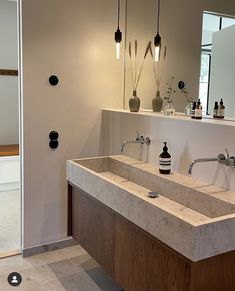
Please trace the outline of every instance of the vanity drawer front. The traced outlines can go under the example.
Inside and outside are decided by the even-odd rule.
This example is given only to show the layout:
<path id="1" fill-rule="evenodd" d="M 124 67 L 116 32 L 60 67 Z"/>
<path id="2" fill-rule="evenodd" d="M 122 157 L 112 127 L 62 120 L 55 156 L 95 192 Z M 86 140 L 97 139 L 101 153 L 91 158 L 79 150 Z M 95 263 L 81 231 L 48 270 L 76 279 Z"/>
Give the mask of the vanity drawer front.
<path id="1" fill-rule="evenodd" d="M 72 235 L 74 238 L 112 277 L 113 273 L 113 261 L 114 239 L 114 213 L 102 204 L 98 202 L 94 199 L 81 190 L 73 187 L 72 194 L 72 211 L 73 215 L 72 220 Z"/>
<path id="2" fill-rule="evenodd" d="M 137 226 L 118 215 L 115 218 L 115 237 L 114 266 L 114 278 L 125 290 L 132 291 L 190 291 L 190 264 L 182 257 L 175 254 L 172 250 Z"/>

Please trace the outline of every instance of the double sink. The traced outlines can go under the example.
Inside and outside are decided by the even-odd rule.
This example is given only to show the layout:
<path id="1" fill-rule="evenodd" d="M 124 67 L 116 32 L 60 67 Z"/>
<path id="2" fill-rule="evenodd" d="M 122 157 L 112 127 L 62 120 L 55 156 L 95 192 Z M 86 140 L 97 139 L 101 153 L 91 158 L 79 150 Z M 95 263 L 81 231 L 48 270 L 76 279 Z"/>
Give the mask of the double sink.
<path id="1" fill-rule="evenodd" d="M 173 173 L 169 175 L 163 175 L 159 174 L 158 169 L 155 165 L 121 155 L 114 156 L 99 157 L 67 161 L 67 178 L 68 182 L 86 192 L 101 202 L 143 229 L 192 261 L 197 261 L 223 253 L 228 251 L 235 250 L 235 193 L 227 191 L 211 185 L 207 185 L 202 182 L 194 180 L 190 177 L 179 174 Z M 149 192 L 158 192 L 157 198 L 149 198 Z"/>

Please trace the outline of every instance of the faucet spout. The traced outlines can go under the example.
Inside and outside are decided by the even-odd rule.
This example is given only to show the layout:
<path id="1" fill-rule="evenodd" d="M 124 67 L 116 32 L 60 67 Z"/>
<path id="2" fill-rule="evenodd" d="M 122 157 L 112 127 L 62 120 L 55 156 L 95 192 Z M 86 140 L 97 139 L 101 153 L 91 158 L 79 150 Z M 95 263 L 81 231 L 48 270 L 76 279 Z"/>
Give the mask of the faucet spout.
<path id="1" fill-rule="evenodd" d="M 205 162 L 209 162 L 216 161 L 220 163 L 218 164 L 223 164 L 229 167 L 235 167 L 235 157 L 229 155 L 229 153 L 227 149 L 226 148 L 227 157 L 223 154 L 222 153 L 217 156 L 217 158 L 201 158 L 193 160 L 190 164 L 188 170 L 188 174 L 192 174 L 192 171 L 193 167 L 196 163 Z"/>
<path id="2" fill-rule="evenodd" d="M 129 142 L 125 141 L 124 141 L 121 146 L 121 151 L 123 154 L 124 150 L 125 145 Z"/>
<path id="3" fill-rule="evenodd" d="M 203 158 L 195 159 L 190 163 L 188 171 L 188 174 L 192 174 L 192 170 L 194 165 L 197 163 L 206 162 L 219 161 L 219 160 L 218 156 L 217 158 Z"/>
<path id="4" fill-rule="evenodd" d="M 139 134 L 137 131 L 137 138 L 135 140 L 125 141 L 124 141 L 121 146 L 121 150 L 122 154 L 124 151 L 124 147 L 128 144 L 143 144 L 141 145 L 145 144 L 149 146 L 151 142 L 150 138 L 148 137 L 144 138 L 143 136 L 139 136 Z"/>

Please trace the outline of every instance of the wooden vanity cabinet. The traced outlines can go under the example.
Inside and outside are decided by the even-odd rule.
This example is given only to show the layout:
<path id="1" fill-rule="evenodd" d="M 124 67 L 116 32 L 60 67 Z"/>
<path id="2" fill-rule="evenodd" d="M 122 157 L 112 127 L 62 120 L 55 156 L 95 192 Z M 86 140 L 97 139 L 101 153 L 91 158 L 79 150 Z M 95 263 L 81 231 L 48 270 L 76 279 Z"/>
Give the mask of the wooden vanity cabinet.
<path id="1" fill-rule="evenodd" d="M 235 251 L 230 252 L 196 262 L 191 261 L 175 251 L 142 229 L 118 214 L 78 188 L 69 185 L 69 189 L 68 234 L 73 236 L 78 242 L 114 279 L 118 283 L 123 287 L 125 291 L 235 291 Z"/>
<path id="2" fill-rule="evenodd" d="M 147 233 L 125 219 L 117 215 L 115 218 L 115 251 L 114 260 L 115 264 L 114 271 L 114 277 L 117 282 L 127 290 L 140 291 L 184 291 L 189 290 L 190 276 L 190 267 L 181 256 L 176 256 L 169 248 Z"/>
<path id="3" fill-rule="evenodd" d="M 72 235 L 85 250 L 106 270 L 109 275 L 113 276 L 113 269 L 114 247 L 114 213 L 109 209 L 102 205 L 97 201 L 89 196 L 83 191 L 73 187 L 72 192 Z"/>

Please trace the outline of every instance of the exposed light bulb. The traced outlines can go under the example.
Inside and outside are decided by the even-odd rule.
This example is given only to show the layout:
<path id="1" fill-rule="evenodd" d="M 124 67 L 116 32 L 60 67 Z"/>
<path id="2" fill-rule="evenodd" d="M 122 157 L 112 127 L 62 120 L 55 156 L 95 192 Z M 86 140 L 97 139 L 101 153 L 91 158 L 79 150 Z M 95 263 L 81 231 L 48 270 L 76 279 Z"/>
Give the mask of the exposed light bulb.
<path id="1" fill-rule="evenodd" d="M 116 42 L 116 58 L 119 59 L 120 59 L 120 42 Z"/>
<path id="2" fill-rule="evenodd" d="M 116 30 L 114 38 L 115 38 L 116 46 L 116 58 L 119 59 L 120 59 L 120 44 L 122 40 L 122 33 L 119 28 L 120 12 L 120 0 L 117 0 L 118 7 L 118 11 L 117 26 L 117 30 Z"/>
<path id="3" fill-rule="evenodd" d="M 159 46 L 155 46 L 155 62 L 158 62 L 159 60 L 160 47 Z"/>
<path id="4" fill-rule="evenodd" d="M 120 57 L 120 45 L 122 38 L 122 33 L 119 28 L 119 26 L 117 30 L 115 33 L 116 50 L 116 56 L 118 60 Z"/>
<path id="5" fill-rule="evenodd" d="M 158 32 L 154 39 L 155 51 L 155 60 L 156 62 L 159 61 L 160 57 L 161 41 L 161 38 Z"/>

